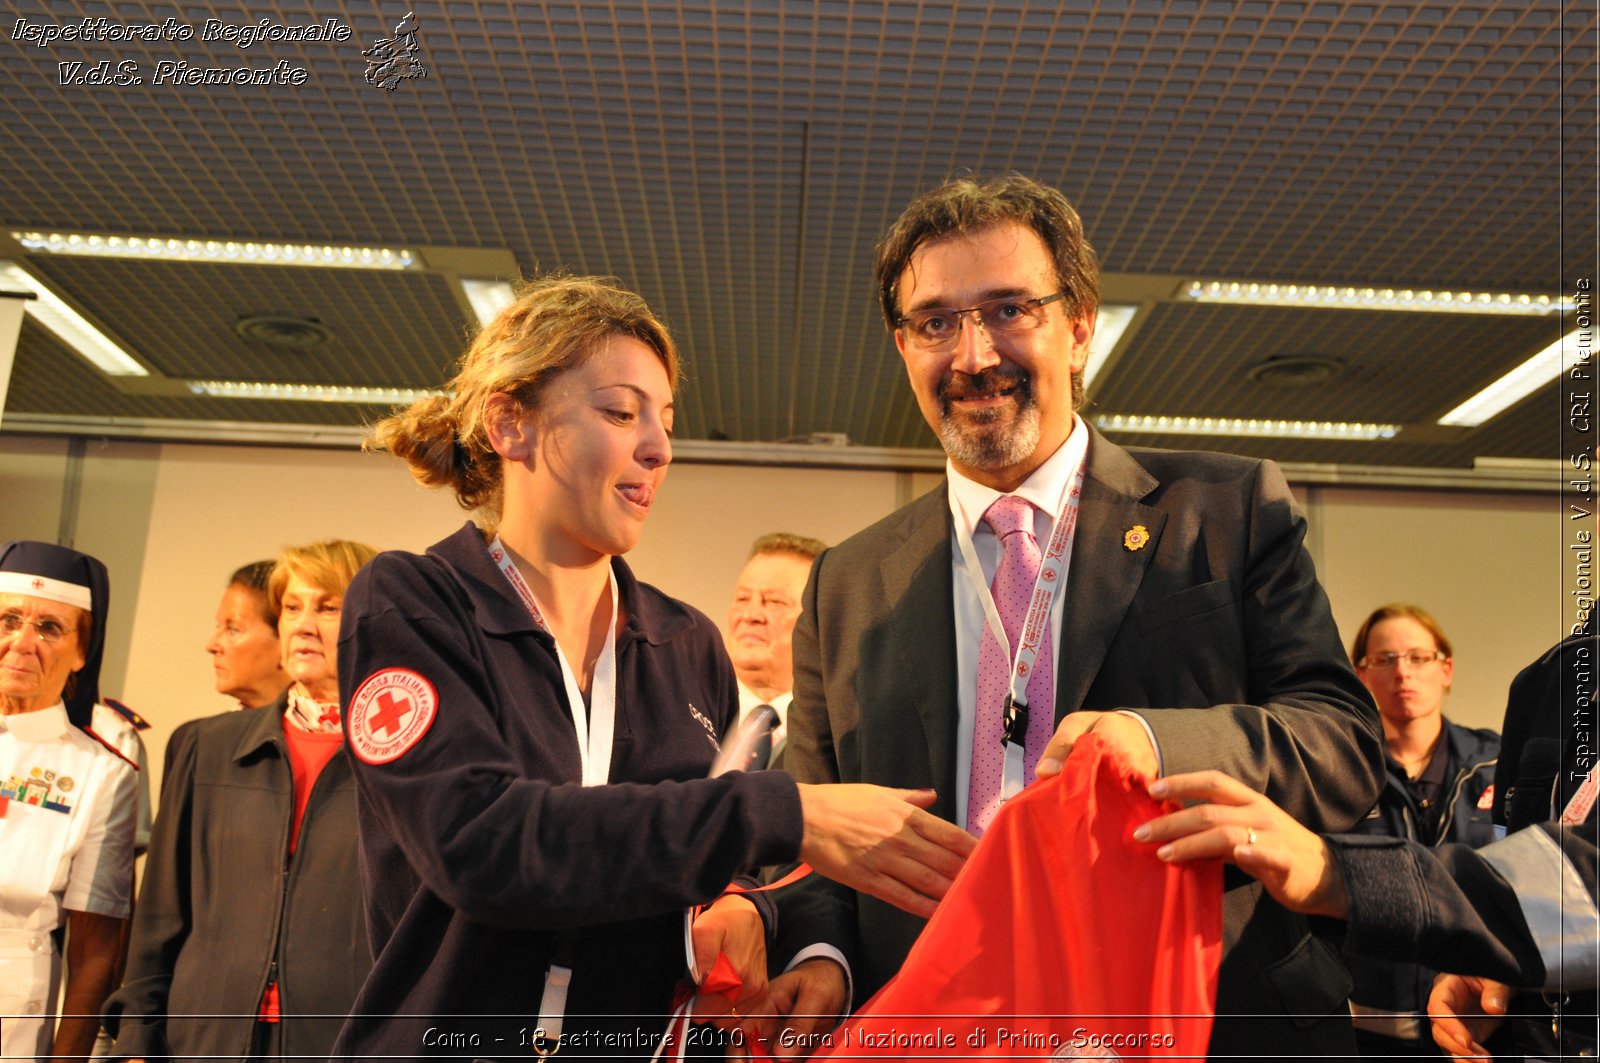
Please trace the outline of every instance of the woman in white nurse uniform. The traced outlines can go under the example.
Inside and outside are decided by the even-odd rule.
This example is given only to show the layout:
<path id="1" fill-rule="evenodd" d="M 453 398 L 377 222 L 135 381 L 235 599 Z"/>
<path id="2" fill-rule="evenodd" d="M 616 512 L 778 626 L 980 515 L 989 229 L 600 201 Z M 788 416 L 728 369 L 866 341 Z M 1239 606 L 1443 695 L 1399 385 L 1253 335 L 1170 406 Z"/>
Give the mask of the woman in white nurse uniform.
<path id="1" fill-rule="evenodd" d="M 100 1006 L 113 987 L 122 927 L 130 911 L 137 769 L 92 731 L 90 723 L 96 702 L 108 592 L 105 566 L 90 556 L 48 543 L 17 541 L 0 546 L 0 1056 L 7 1058 L 88 1058 L 98 1029 Z M 64 951 L 68 971 L 65 992 L 56 1006 Z M 57 949 L 60 928 L 65 930 L 64 950 Z"/>

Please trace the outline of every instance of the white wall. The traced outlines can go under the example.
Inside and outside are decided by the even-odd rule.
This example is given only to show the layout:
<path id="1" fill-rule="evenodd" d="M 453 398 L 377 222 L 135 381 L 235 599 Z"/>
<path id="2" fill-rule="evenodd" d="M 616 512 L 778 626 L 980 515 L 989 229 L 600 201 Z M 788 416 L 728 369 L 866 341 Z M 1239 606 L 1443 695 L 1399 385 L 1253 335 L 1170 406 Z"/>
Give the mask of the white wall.
<path id="1" fill-rule="evenodd" d="M 1367 615 L 1379 605 L 1397 601 L 1420 605 L 1433 614 L 1451 640 L 1455 656 L 1453 688 L 1445 704 L 1446 715 L 1466 725 L 1498 728 L 1504 711 L 1507 688 L 1514 674 L 1561 638 L 1573 621 L 1573 604 L 1562 583 L 1564 521 L 1559 496 L 1331 488 L 1301 491 L 1315 524 L 1319 574 L 1328 592 L 1346 645 Z"/>
<path id="2" fill-rule="evenodd" d="M 147 735 L 157 783 L 167 734 L 181 722 L 231 708 L 213 689 L 210 663 L 203 650 L 224 583 L 234 568 L 293 544 L 334 537 L 366 541 L 377 547 L 419 550 L 457 528 L 467 518 L 447 494 L 424 490 L 390 457 L 346 451 L 217 445 L 87 442 L 0 435 L 0 491 L 24 504 L 0 507 L 0 537 L 56 540 L 65 507 L 70 517 L 72 544 L 105 560 L 112 571 L 113 605 L 103 690 L 130 703 L 155 725 Z M 1390 600 L 1411 600 L 1433 610 L 1457 645 L 1456 689 L 1446 710 L 1467 723 L 1496 726 L 1514 672 L 1554 641 L 1564 621 L 1562 520 L 1556 496 L 1301 487 L 1312 526 L 1310 545 L 1346 639 L 1372 607 Z M 642 545 L 628 558 L 641 577 L 722 621 L 734 579 L 755 536 L 780 529 L 836 542 L 940 482 L 933 474 L 678 464 L 658 500 Z"/>

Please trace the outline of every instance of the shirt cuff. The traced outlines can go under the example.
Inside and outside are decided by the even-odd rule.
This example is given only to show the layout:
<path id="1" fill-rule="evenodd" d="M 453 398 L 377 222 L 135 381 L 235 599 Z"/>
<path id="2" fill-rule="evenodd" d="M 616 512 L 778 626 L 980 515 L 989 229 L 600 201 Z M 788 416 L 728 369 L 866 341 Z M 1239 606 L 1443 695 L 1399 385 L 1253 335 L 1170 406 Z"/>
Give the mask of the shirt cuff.
<path id="1" fill-rule="evenodd" d="M 1139 722 L 1146 734 L 1155 753 L 1158 767 L 1157 778 L 1164 776 L 1164 764 L 1160 747 L 1155 734 L 1148 721 L 1140 714 L 1131 710 L 1123 709 L 1112 710 L 1121 715 L 1127 716 Z"/>
<path id="2" fill-rule="evenodd" d="M 846 982 L 846 999 L 842 1010 L 835 1020 L 835 1025 L 853 1011 L 853 979 L 849 965 L 841 951 L 833 946 L 825 943 L 818 943 L 802 948 L 789 962 L 784 969 L 786 973 L 808 959 L 821 958 L 831 960 L 841 968 Z"/>

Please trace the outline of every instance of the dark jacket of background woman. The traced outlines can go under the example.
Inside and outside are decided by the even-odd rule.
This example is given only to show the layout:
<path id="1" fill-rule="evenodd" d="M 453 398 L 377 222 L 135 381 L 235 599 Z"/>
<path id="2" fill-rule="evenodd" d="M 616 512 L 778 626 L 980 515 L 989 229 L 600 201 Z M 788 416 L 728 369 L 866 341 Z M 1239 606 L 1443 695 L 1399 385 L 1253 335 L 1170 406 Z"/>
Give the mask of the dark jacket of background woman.
<path id="1" fill-rule="evenodd" d="M 1433 830 L 1425 830 L 1426 817 L 1413 799 L 1400 766 L 1386 756 L 1386 778 L 1376 806 L 1352 833 L 1383 835 L 1435 846 L 1456 842 L 1479 848 L 1495 840 L 1490 804 L 1500 744 L 1499 734 L 1489 729 L 1468 729 L 1445 719 L 1442 737 L 1448 759 L 1440 800 L 1443 804 Z M 1401 1014 L 1425 1012 L 1427 998 L 1437 971 L 1421 964 L 1380 960 L 1348 952 L 1346 958 L 1355 987 L 1350 998 L 1357 1004 Z M 1425 1022 L 1418 1031 L 1424 1044 L 1432 1044 Z"/>
<path id="2" fill-rule="evenodd" d="M 354 786 L 347 752 L 340 750 L 322 771 L 312 790 L 293 856 L 289 857 L 292 787 L 281 697 L 273 708 L 239 711 L 192 722 L 175 731 L 168 746 L 162 796 L 136 912 L 124 985 L 105 1006 L 118 1057 L 244 1058 L 248 1052 L 258 1007 L 269 979 L 279 982 L 283 1015 L 282 1050 L 286 1056 L 326 1057 L 371 963 L 361 906 Z"/>

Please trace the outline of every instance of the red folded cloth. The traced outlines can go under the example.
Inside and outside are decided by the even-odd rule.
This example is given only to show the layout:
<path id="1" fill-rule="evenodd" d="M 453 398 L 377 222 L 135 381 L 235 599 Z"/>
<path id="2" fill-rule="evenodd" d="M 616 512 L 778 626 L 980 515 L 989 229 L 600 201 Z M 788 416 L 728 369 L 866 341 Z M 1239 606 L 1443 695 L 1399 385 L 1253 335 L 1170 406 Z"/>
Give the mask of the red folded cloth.
<path id="1" fill-rule="evenodd" d="M 897 976 L 821 1044 L 816 1058 L 871 1056 L 900 1059 L 978 1056 L 1049 1058 L 1204 1059 L 1213 1020 L 1221 945 L 1222 867 L 1217 860 L 1170 866 L 1155 858 L 1154 846 L 1133 842 L 1131 832 L 1138 825 L 1180 806 L 1148 797 L 1141 779 L 1094 734 L 1078 741 L 1060 776 L 1034 784 L 1005 805 L 916 942 Z"/>

